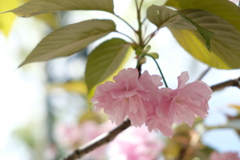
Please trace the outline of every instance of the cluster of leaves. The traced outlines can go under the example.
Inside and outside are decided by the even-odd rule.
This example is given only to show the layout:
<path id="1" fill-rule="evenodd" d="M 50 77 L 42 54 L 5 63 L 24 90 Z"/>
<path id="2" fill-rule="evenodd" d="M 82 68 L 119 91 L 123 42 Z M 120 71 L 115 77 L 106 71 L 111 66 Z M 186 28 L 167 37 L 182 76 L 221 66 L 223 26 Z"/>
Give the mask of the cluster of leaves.
<path id="1" fill-rule="evenodd" d="M 8 11 L 14 13 L 19 16 L 26 17 L 38 15 L 44 13 L 71 10 L 95 10 L 107 12 L 114 15 L 127 23 L 138 37 L 137 42 L 129 36 L 130 42 L 124 40 L 119 38 L 114 38 L 106 41 L 99 45 L 90 53 L 87 64 L 85 77 L 89 93 L 98 84 L 104 81 L 119 71 L 126 60 L 132 48 L 141 52 L 148 44 L 160 28 L 164 27 L 168 27 L 180 44 L 193 56 L 199 60 L 213 67 L 224 69 L 239 68 L 240 50 L 238 43 L 240 42 L 239 33 L 240 26 L 238 22 L 240 18 L 238 14 L 238 7 L 232 3 L 226 0 L 213 0 L 209 1 L 205 0 L 201 1 L 195 0 L 190 2 L 186 0 L 168 0 L 164 6 L 160 6 L 152 5 L 147 9 L 146 18 L 158 28 L 144 39 L 142 36 L 142 29 L 141 27 L 144 22 L 138 14 L 139 28 L 136 30 L 129 24 L 114 13 L 114 5 L 113 0 L 71 0 L 73 1 L 65 0 L 61 1 L 55 0 L 32 0 L 15 9 Z M 51 33 L 42 40 L 20 66 L 33 62 L 40 61 L 47 61 L 54 58 L 68 56 L 73 54 L 85 48 L 91 43 L 107 35 L 112 32 L 117 32 L 115 22 L 109 19 L 92 19 L 69 25 L 56 30 Z M 177 10 L 168 9 L 167 6 L 175 7 Z M 137 9 L 140 10 L 143 2 L 142 0 Z M 125 35 L 128 33 L 120 33 Z"/>

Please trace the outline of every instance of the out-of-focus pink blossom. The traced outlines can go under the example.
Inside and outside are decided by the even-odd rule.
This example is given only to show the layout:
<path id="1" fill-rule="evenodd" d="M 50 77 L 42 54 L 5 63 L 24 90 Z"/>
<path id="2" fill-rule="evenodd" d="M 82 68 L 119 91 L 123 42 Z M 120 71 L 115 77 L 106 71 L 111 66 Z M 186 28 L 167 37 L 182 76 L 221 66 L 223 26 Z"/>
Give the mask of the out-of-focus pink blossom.
<path id="1" fill-rule="evenodd" d="M 171 127 L 173 122 L 180 123 L 184 122 L 191 126 L 192 126 L 196 115 L 200 116 L 201 118 L 205 118 L 208 113 L 208 102 L 211 97 L 212 92 L 209 86 L 207 86 L 203 81 L 197 81 L 187 84 L 185 83 L 188 81 L 189 77 L 187 72 L 183 72 L 178 78 L 178 86 L 175 90 L 168 88 L 160 88 L 158 95 L 159 99 L 156 105 L 156 112 L 153 111 L 149 113 L 148 118 L 146 124 L 149 130 L 159 130 L 165 135 L 171 137 L 172 133 Z"/>
<path id="2" fill-rule="evenodd" d="M 162 150 L 164 145 L 161 139 L 153 133 L 149 133 L 146 128 L 146 127 L 137 128 L 131 127 L 116 137 L 116 138 L 113 142 L 112 141 L 108 147 L 108 151 L 109 159 L 112 160 L 156 160 L 161 153 Z"/>
<path id="3" fill-rule="evenodd" d="M 81 141 L 81 137 L 79 136 L 80 134 L 80 130 L 78 125 L 57 125 L 55 132 L 56 130 L 56 136 L 55 136 L 62 146 L 63 145 L 65 147 L 70 148 L 70 147 L 75 145 L 76 143 L 80 143 Z"/>
<path id="4" fill-rule="evenodd" d="M 221 153 L 213 152 L 210 156 L 210 160 L 240 160 L 240 156 L 239 158 L 238 153 L 234 152 Z"/>
<path id="5" fill-rule="evenodd" d="M 137 69 L 128 68 L 123 70 L 118 73 L 118 75 L 113 78 L 114 82 L 107 81 L 107 82 L 97 87 L 95 94 L 91 101 L 95 104 L 97 110 L 103 109 L 106 114 L 108 114 L 110 119 L 117 124 L 122 123 L 127 116 L 131 120 L 131 124 L 135 126 L 140 126 L 144 123 L 146 119 L 148 106 L 154 98 L 153 90 L 157 91 L 158 87 L 162 85 L 161 78 L 160 76 L 150 76 L 146 70 L 139 79 L 139 74 Z"/>
<path id="6" fill-rule="evenodd" d="M 108 131 L 113 128 L 113 126 L 109 121 L 105 123 L 100 125 L 93 121 L 87 121 L 79 125 L 58 125 L 56 131 L 55 135 L 56 139 L 60 145 L 61 146 L 65 148 L 71 149 L 75 149 L 81 145 L 83 145 L 87 143 L 103 133 Z M 105 158 L 105 146 L 101 146 L 83 157 L 83 159 L 88 159 L 101 160 Z"/>

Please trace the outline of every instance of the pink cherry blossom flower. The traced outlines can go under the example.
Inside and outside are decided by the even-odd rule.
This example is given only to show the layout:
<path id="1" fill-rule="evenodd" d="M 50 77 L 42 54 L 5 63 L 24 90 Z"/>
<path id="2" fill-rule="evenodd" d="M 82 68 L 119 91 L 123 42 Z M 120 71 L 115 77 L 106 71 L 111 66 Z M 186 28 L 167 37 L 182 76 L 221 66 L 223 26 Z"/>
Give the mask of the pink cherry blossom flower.
<path id="1" fill-rule="evenodd" d="M 98 86 L 94 95 L 91 101 L 96 106 L 97 110 L 103 109 L 106 114 L 108 114 L 109 118 L 114 122 L 118 124 L 122 123 L 127 116 L 131 120 L 131 124 L 135 126 L 140 126 L 144 123 L 146 119 L 148 106 L 154 99 L 153 93 L 157 91 L 158 87 L 162 85 L 161 78 L 160 76 L 150 76 L 146 70 L 139 79 L 139 74 L 137 69 L 128 68 L 123 70 L 118 73 L 119 74 L 112 79 L 116 82 L 112 82 L 108 81 L 103 84 Z"/>
<path id="2" fill-rule="evenodd" d="M 211 97 L 212 90 L 202 81 L 197 81 L 187 84 L 185 83 L 188 81 L 189 77 L 187 72 L 183 72 L 178 78 L 178 86 L 175 90 L 168 88 L 160 88 L 158 95 L 159 99 L 156 105 L 156 112 L 153 111 L 148 113 L 148 118 L 146 124 L 149 130 L 159 130 L 165 135 L 171 137 L 172 133 L 171 127 L 174 122 L 179 123 L 185 122 L 190 126 L 192 126 L 196 115 L 200 116 L 201 118 L 205 118 L 208 113 L 208 102 Z"/>
<path id="3" fill-rule="evenodd" d="M 240 160 L 239 155 L 238 157 L 238 153 L 234 152 L 221 153 L 213 152 L 210 156 L 210 160 Z"/>
<path id="4" fill-rule="evenodd" d="M 128 117 L 131 121 L 131 124 L 135 126 L 141 126 L 145 121 L 145 123 L 149 130 L 161 131 L 163 135 L 171 137 L 172 135 L 172 126 L 174 122 L 179 123 L 185 122 L 190 126 L 192 126 L 196 115 L 205 118 L 208 113 L 208 102 L 211 97 L 212 90 L 202 81 L 197 81 L 187 84 L 189 77 L 187 72 L 183 72 L 178 78 L 178 86 L 175 90 L 168 88 L 159 88 L 162 84 L 160 76 L 155 75 L 151 76 L 146 70 L 139 78 L 138 70 L 129 68 L 120 71 L 118 75 L 113 78 L 115 82 L 111 82 L 109 81 L 97 87 L 95 94 L 91 101 L 95 104 L 97 110 L 103 109 L 110 119 L 117 124 L 122 123 L 124 119 Z"/>

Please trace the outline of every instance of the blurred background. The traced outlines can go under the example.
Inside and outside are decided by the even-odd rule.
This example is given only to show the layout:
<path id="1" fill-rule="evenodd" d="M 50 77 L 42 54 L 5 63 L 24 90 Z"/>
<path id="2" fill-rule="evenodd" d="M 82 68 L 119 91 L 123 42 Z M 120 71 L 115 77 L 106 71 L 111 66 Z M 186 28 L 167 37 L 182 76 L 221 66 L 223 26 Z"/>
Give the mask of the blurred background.
<path id="1" fill-rule="evenodd" d="M 99 135 L 116 127 L 109 122 L 104 114 L 92 111 L 87 100 L 87 91 L 84 81 L 84 72 L 88 53 L 104 39 L 108 39 L 112 37 L 124 37 L 118 34 L 111 34 L 95 42 L 85 49 L 67 58 L 59 58 L 46 62 L 32 63 L 19 68 L 18 66 L 39 42 L 44 37 L 54 30 L 67 25 L 88 19 L 96 18 L 113 19 L 117 24 L 117 30 L 136 38 L 129 28 L 123 23 L 110 14 L 96 11 L 70 11 L 66 12 L 50 13 L 28 18 L 17 17 L 12 13 L 0 14 L 0 96 L 0 159 L 13 160 L 53 160 L 62 158 L 79 146 Z M 175 126 L 177 135 L 172 140 L 162 136 L 161 133 L 149 133 L 145 127 L 136 129 L 132 127 L 125 131 L 112 143 L 97 150 L 93 153 L 85 157 L 85 159 L 117 159 L 121 160 L 128 159 L 141 155 L 145 159 L 161 159 L 178 157 L 184 147 L 194 144 L 196 148 L 185 154 L 192 158 L 208 156 L 213 149 L 219 152 L 240 152 L 240 92 L 238 88 L 230 87 L 213 94 L 210 104 L 209 116 L 204 121 L 198 120 L 192 129 L 184 125 Z M 169 85 L 174 89 L 177 85 L 177 76 L 184 71 L 188 71 L 191 77 L 190 82 L 196 80 L 202 72 L 206 70 L 208 66 L 192 58 L 176 41 L 167 28 L 162 28 L 151 44 L 151 50 L 160 54 L 158 61 L 163 71 Z M 136 28 L 137 26 L 134 1 L 124 0 L 120 1 L 114 0 L 115 12 L 126 20 Z M 203 79 L 209 86 L 240 76 L 240 70 L 220 70 L 212 68 Z M 0 12 L 12 9 L 26 2 L 28 0 L 0 0 Z M 150 58 L 143 66 L 143 70 L 148 70 L 152 74 L 159 74 L 157 68 Z M 144 5 L 143 15 L 148 5 L 153 4 L 160 5 L 165 1 L 148 0 Z M 136 61 L 133 53 L 125 67 L 135 67 Z M 147 34 L 155 27 L 148 22 Z M 135 152 L 129 153 L 130 148 L 135 148 Z"/>

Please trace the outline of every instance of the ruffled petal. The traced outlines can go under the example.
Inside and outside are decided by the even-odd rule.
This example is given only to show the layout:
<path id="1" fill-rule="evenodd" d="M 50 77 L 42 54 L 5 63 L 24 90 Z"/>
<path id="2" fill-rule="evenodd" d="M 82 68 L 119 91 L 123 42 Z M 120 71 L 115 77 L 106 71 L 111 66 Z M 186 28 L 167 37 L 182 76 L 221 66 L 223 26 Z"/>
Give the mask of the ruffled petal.
<path id="1" fill-rule="evenodd" d="M 178 76 L 177 80 L 178 78 L 178 85 L 177 89 L 183 88 L 186 83 L 189 79 L 189 77 L 188 72 L 184 71 L 186 72 L 182 72 L 180 76 Z"/>

